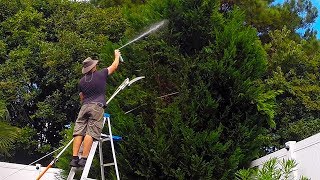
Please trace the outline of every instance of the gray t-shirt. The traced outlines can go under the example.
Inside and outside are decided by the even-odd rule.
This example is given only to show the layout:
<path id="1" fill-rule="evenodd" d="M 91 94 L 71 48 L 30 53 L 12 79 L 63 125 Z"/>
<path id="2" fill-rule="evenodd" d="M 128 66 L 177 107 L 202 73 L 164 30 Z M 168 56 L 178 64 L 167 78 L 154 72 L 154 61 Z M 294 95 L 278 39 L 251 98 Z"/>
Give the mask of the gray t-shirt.
<path id="1" fill-rule="evenodd" d="M 90 73 L 87 74 L 80 79 L 79 86 L 79 91 L 83 93 L 84 98 L 83 100 L 83 104 L 86 104 L 94 102 L 98 103 L 102 103 L 104 106 L 106 103 L 106 96 L 105 98 L 106 90 L 106 82 L 108 74 L 108 70 L 109 69 L 105 68 L 104 69 Z"/>

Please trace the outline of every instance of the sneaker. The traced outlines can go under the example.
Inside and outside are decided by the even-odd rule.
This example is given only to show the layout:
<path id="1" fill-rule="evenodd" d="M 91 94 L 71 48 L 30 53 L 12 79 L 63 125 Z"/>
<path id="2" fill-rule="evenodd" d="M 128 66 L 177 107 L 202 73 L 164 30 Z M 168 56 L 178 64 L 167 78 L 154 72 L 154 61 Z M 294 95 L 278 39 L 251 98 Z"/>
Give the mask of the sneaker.
<path id="1" fill-rule="evenodd" d="M 88 158 L 81 158 L 78 163 L 78 166 L 83 167 L 85 166 L 87 159 Z"/>
<path id="2" fill-rule="evenodd" d="M 73 158 L 70 163 L 70 166 L 75 167 L 79 167 L 78 163 L 79 161 L 79 159 L 77 159 Z"/>

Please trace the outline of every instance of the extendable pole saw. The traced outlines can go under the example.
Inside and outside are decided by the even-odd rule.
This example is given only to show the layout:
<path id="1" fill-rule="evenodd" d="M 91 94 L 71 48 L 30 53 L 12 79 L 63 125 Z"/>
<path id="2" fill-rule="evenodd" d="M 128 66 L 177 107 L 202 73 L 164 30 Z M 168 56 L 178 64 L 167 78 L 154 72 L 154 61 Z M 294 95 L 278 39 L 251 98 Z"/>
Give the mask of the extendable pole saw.
<path id="1" fill-rule="evenodd" d="M 129 86 L 135 82 L 140 80 L 146 77 L 142 76 L 141 77 L 137 77 L 133 79 L 130 82 L 129 78 L 126 78 L 123 82 L 116 90 L 106 103 L 107 106 L 111 100 L 122 90 L 126 88 L 125 87 Z M 72 138 L 59 154 L 55 157 L 45 169 L 36 179 L 36 180 L 40 180 L 40 179 L 48 170 L 49 169 L 57 162 L 59 158 L 63 153 L 70 145 L 73 142 L 74 138 Z"/>
<path id="2" fill-rule="evenodd" d="M 148 30 L 132 40 L 127 43 L 119 48 L 119 50 L 129 45 L 134 42 L 139 40 L 144 37 L 154 32 L 168 23 L 168 20 L 163 20 L 159 22 L 152 25 Z M 125 61 L 123 59 L 120 55 L 120 61 L 123 62 Z"/>
<path id="3" fill-rule="evenodd" d="M 142 76 L 141 77 L 137 77 L 133 79 L 130 81 L 129 78 L 126 78 L 123 82 L 116 90 L 106 103 L 107 104 L 122 90 L 127 86 L 129 86 L 135 82 L 144 78 L 146 77 Z"/>

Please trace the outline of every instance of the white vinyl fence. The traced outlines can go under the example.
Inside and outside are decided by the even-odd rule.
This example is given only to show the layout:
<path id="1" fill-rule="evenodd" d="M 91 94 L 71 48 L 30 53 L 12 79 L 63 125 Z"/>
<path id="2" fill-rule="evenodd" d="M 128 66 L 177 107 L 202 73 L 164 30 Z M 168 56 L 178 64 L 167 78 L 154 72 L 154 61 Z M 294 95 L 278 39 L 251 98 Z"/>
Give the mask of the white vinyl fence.
<path id="1" fill-rule="evenodd" d="M 255 160 L 251 162 L 251 167 L 260 167 L 267 161 L 272 158 L 276 158 L 280 160 L 285 159 L 292 159 L 296 161 L 297 165 L 292 175 L 294 178 L 294 180 L 298 180 L 302 176 L 306 176 L 307 178 L 311 178 L 311 180 L 320 180 L 320 133 L 315 135 L 298 142 L 294 141 L 290 141 L 285 144 L 285 148 L 279 150 L 275 152 Z"/>

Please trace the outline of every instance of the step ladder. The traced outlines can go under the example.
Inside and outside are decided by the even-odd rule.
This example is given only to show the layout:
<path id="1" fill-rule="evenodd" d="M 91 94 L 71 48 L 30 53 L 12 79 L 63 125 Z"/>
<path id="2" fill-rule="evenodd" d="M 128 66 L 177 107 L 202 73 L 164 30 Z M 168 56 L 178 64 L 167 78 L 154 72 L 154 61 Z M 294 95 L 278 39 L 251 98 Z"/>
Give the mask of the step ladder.
<path id="1" fill-rule="evenodd" d="M 115 152 L 114 146 L 114 142 L 112 141 L 120 141 L 122 138 L 118 136 L 113 136 L 112 134 L 110 120 L 110 116 L 108 113 L 104 113 L 104 125 L 107 119 L 109 134 L 101 134 L 100 140 L 96 141 L 94 141 L 91 148 L 85 165 L 83 168 L 77 167 L 72 167 L 67 178 L 67 180 L 75 180 L 73 179 L 77 171 L 81 171 L 82 170 L 81 180 L 94 180 L 89 178 L 88 177 L 88 176 L 96 150 L 98 145 L 99 145 L 99 152 L 100 162 L 101 176 L 102 180 L 105 180 L 104 169 L 105 167 L 110 166 L 114 166 L 117 179 L 118 180 L 120 180 L 118 169 Z M 113 162 L 105 164 L 104 165 L 103 160 L 102 143 L 106 141 L 110 141 L 111 149 L 112 147 Z"/>

